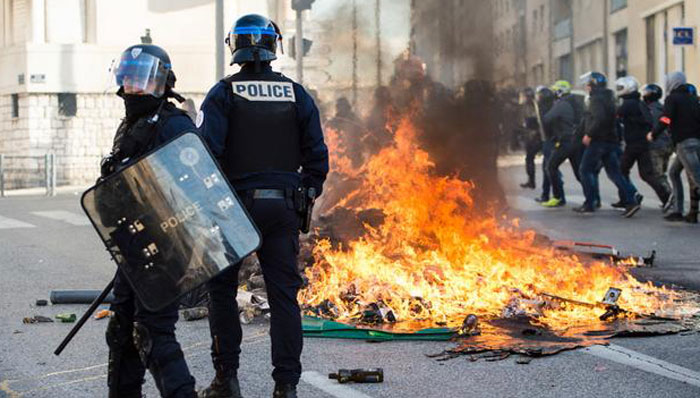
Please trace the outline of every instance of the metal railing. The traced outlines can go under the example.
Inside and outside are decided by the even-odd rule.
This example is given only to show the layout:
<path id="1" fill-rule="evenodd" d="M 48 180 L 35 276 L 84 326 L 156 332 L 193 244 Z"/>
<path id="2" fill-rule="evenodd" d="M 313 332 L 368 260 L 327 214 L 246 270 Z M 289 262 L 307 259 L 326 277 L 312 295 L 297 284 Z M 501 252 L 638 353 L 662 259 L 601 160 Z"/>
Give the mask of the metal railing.
<path id="1" fill-rule="evenodd" d="M 56 166 L 56 155 L 51 152 L 42 156 L 8 155 L 0 154 L 0 197 L 4 197 L 7 190 L 30 188 L 45 188 L 47 196 L 54 196 L 56 192 L 57 171 Z"/>

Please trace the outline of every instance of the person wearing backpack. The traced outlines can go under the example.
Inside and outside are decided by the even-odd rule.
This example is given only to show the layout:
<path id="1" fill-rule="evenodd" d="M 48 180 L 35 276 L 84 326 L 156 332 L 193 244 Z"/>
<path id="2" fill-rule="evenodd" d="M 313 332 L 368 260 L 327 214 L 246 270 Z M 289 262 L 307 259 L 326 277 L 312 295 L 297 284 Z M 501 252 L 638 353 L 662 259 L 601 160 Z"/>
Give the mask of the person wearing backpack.
<path id="1" fill-rule="evenodd" d="M 547 173 L 551 181 L 553 197 L 549 201 L 543 202 L 542 206 L 549 208 L 563 207 L 566 203 L 563 178 L 558 168 L 568 159 L 573 169 L 575 177 L 580 181 L 579 170 L 581 158 L 583 154 L 583 144 L 576 137 L 575 133 L 583 112 L 576 99 L 571 93 L 571 83 L 561 80 L 552 85 L 552 90 L 558 98 L 551 110 L 544 115 L 543 122 L 545 129 L 552 131 L 554 139 L 554 150 L 546 166 Z"/>

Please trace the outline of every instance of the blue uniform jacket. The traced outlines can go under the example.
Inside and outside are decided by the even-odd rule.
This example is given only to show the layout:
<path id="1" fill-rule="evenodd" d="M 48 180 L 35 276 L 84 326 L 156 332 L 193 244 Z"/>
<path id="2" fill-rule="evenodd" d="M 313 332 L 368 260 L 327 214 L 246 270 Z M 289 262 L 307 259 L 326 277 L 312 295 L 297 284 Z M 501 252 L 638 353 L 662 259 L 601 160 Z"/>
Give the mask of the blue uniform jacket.
<path id="1" fill-rule="evenodd" d="M 250 173 L 230 182 L 236 190 L 242 190 L 266 188 L 281 189 L 302 185 L 306 187 L 314 187 L 320 196 L 324 182 L 329 169 L 328 150 L 323 137 L 323 133 L 320 120 L 319 111 L 312 98 L 301 85 L 294 83 L 297 111 L 297 122 L 299 126 L 301 135 L 301 173 L 294 172 L 272 171 Z M 224 156 L 227 134 L 241 134 L 245 132 L 230 131 L 229 122 L 231 113 L 227 111 L 233 107 L 233 91 L 231 85 L 223 81 L 219 81 L 209 92 L 201 106 L 197 120 L 200 133 L 204 138 L 213 154 L 219 159 Z"/>

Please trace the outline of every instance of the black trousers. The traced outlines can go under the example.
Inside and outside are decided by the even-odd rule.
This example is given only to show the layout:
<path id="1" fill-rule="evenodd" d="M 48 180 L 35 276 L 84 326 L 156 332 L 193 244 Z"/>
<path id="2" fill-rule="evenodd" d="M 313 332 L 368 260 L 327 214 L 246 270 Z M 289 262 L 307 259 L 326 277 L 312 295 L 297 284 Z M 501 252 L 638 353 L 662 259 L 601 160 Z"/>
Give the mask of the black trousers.
<path id="1" fill-rule="evenodd" d="M 526 170 L 528 177 L 528 182 L 535 184 L 536 180 L 536 173 L 535 158 L 538 153 L 542 151 L 543 142 L 537 137 L 529 137 L 526 142 L 526 157 L 525 161 L 526 165 Z"/>
<path id="2" fill-rule="evenodd" d="M 297 294 L 303 282 L 297 268 L 297 257 L 299 250 L 299 218 L 291 203 L 285 199 L 255 199 L 243 195 L 244 202 L 263 237 L 262 247 L 257 252 L 266 285 L 271 313 L 270 331 L 272 346 L 273 379 L 280 384 L 297 384 L 301 375 L 301 363 L 300 359 L 303 343 L 300 307 L 297 300 Z M 232 266 L 208 282 L 207 286 L 210 296 L 210 309 L 209 318 L 212 341 L 212 358 L 216 369 L 238 370 L 239 365 L 240 346 L 242 339 L 242 333 L 236 300 L 240 263 Z"/>
<path id="3" fill-rule="evenodd" d="M 123 274 L 117 270 L 113 289 L 114 301 L 111 305 L 111 310 L 115 312 L 107 328 L 106 337 L 109 348 L 108 383 L 110 390 L 110 397 L 141 397 L 141 387 L 143 383 L 146 369 L 150 371 L 162 397 L 173 398 L 190 398 L 194 396 L 195 379 L 191 376 L 180 346 L 175 337 L 175 325 L 178 319 L 178 302 L 174 303 L 157 312 L 151 312 L 143 307 Z"/>
<path id="4" fill-rule="evenodd" d="M 567 160 L 569 160 L 575 176 L 578 181 L 580 181 L 579 169 L 584 150 L 584 146 L 573 142 L 573 139 L 568 139 L 557 144 L 547 164 L 547 171 L 551 184 L 553 197 L 561 200 L 565 202 L 564 184 L 559 167 Z"/>
<path id="5" fill-rule="evenodd" d="M 655 167 L 649 148 L 645 146 L 631 145 L 626 146 L 621 159 L 621 170 L 624 176 L 629 180 L 631 170 L 636 162 L 640 178 L 652 188 L 663 204 L 666 202 L 670 196 L 672 191 L 671 187 L 665 175 L 658 172 L 658 167 Z"/>

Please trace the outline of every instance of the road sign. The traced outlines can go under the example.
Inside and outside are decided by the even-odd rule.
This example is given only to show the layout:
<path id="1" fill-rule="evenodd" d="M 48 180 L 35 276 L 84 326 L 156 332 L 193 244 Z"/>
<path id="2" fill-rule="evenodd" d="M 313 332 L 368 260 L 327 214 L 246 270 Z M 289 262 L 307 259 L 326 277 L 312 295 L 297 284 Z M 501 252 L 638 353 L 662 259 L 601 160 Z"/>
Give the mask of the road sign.
<path id="1" fill-rule="evenodd" d="M 674 27 L 673 30 L 673 45 L 694 45 L 694 29 L 690 27 Z"/>

